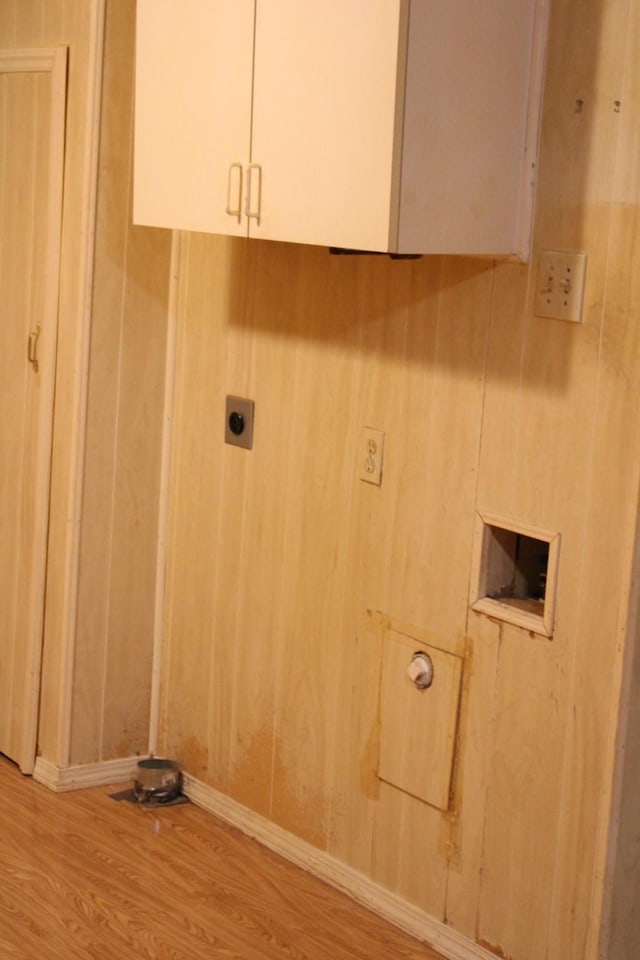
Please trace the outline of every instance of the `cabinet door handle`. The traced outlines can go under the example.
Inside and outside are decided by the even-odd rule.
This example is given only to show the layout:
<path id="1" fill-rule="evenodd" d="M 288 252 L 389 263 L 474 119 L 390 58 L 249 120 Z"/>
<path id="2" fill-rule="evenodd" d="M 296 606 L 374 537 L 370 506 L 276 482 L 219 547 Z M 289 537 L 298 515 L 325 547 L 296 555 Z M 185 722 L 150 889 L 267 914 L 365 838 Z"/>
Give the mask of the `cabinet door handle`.
<path id="1" fill-rule="evenodd" d="M 28 337 L 27 350 L 27 355 L 28 361 L 32 366 L 34 371 L 37 373 L 39 368 L 39 362 L 37 356 L 37 347 L 41 329 L 40 324 L 38 324 L 35 330 L 30 333 Z"/>
<path id="2" fill-rule="evenodd" d="M 229 215 L 237 218 L 238 224 L 241 220 L 242 214 L 242 192 L 243 170 L 242 164 L 238 163 L 232 163 L 229 168 L 228 177 L 227 200 L 225 211 Z M 235 206 L 232 206 L 232 190 L 234 177 L 233 176 L 234 171 L 238 171 L 238 183 L 236 195 L 236 201 Z"/>
<path id="3" fill-rule="evenodd" d="M 250 164 L 247 169 L 247 188 L 245 213 L 248 219 L 255 219 L 257 224 L 260 225 L 261 207 L 262 170 L 260 164 Z M 254 184 L 256 185 L 254 190 Z"/>

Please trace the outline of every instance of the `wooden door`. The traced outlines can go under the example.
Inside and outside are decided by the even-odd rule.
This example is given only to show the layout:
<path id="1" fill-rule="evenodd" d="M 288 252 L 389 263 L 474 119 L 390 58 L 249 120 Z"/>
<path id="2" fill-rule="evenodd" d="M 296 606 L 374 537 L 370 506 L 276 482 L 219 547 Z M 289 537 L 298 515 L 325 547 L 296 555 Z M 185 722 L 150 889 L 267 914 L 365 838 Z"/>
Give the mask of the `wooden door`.
<path id="1" fill-rule="evenodd" d="M 247 221 L 242 210 L 250 141 L 254 17 L 255 0 L 137 0 L 134 223 L 244 236 L 247 232 Z"/>
<path id="2" fill-rule="evenodd" d="M 402 90 L 396 89 L 403 78 L 401 59 L 405 48 L 407 4 L 399 0 L 257 0 L 252 141 L 252 161 L 262 169 L 261 223 L 251 222 L 251 236 L 375 250 L 387 250 L 394 193 L 394 152 L 398 127 L 396 116 L 397 104 L 402 102 Z"/>
<path id="3" fill-rule="evenodd" d="M 58 301 L 66 79 L 66 53 L 65 49 L 0 51 L 0 301 L 2 313 L 0 328 L 0 751 L 15 760 L 25 772 L 31 772 L 35 760 L 40 669 L 43 626 L 52 420 Z"/>

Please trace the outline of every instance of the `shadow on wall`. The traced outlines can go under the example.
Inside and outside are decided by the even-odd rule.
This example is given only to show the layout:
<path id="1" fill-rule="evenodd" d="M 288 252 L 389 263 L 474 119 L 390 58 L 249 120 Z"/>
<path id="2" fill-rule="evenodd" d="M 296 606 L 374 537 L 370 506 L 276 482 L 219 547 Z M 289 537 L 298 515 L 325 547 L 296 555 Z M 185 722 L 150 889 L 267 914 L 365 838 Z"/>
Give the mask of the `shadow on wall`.
<path id="1" fill-rule="evenodd" d="M 520 382 L 527 388 L 563 393 L 569 388 L 578 345 L 589 322 L 599 323 L 599 314 L 586 315 L 582 326 L 534 317 L 531 304 L 537 269 L 535 251 L 530 265 L 482 258 L 427 255 L 418 260 L 392 260 L 385 256 L 334 256 L 325 248 L 266 241 L 194 237 L 189 242 L 210 244 L 215 257 L 222 242 L 228 265 L 228 288 L 224 321 L 235 334 L 254 336 L 256 349 L 264 337 L 287 337 L 325 348 L 393 358 L 408 366 L 428 364 L 483 377 L 491 364 L 495 379 Z M 604 0 L 591 0 L 576 24 L 568 4 L 553 4 L 551 11 L 538 170 L 534 248 L 582 250 L 584 213 L 592 199 L 589 195 L 596 123 L 606 121 L 595 109 Z M 537 346 L 541 346 L 546 362 L 536 360 Z M 526 353 L 532 362 L 521 362 Z"/>
<path id="2" fill-rule="evenodd" d="M 335 343 L 369 351 L 388 349 L 384 334 L 386 325 L 407 327 L 418 320 L 426 324 L 443 321 L 453 316 L 456 301 L 468 310 L 470 297 L 477 293 L 477 310 L 486 313 L 494 266 L 489 259 L 436 256 L 426 256 L 418 260 L 395 260 L 378 255 L 333 256 L 327 248 L 269 241 L 239 239 L 233 241 L 230 271 L 230 297 L 229 324 L 248 326 L 256 332 Z M 503 265 L 526 275 L 526 266 Z"/>

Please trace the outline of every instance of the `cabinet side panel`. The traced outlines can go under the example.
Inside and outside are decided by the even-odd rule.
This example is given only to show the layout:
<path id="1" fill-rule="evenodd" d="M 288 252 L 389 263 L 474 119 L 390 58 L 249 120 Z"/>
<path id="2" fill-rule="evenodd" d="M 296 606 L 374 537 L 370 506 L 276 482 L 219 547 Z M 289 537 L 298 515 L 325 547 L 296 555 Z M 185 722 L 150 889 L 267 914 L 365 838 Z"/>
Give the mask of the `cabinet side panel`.
<path id="1" fill-rule="evenodd" d="M 496 0 L 490 4 L 464 0 L 453 5 L 430 2 L 411 3 L 399 239 L 399 252 L 510 253 L 515 251 L 526 128 L 529 73 L 535 0 Z"/>

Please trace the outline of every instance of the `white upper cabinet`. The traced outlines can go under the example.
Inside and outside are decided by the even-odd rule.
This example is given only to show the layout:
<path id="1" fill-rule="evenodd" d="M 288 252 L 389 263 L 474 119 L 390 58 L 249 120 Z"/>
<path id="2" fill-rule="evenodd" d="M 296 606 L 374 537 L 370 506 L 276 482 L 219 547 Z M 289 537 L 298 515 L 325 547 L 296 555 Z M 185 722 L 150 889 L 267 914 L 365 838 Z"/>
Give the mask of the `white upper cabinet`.
<path id="1" fill-rule="evenodd" d="M 432 253 L 528 254 L 544 24 L 536 13 L 543 0 L 259 0 L 138 0 L 134 217 L 136 223 L 366 250 L 411 254 Z"/>
<path id="2" fill-rule="evenodd" d="M 250 153 L 254 11 L 254 0 L 137 0 L 135 155 L 134 160 L 134 222 L 188 230 L 246 235 L 246 222 L 242 216 L 226 214 L 227 208 L 238 211 L 242 174 Z"/>

